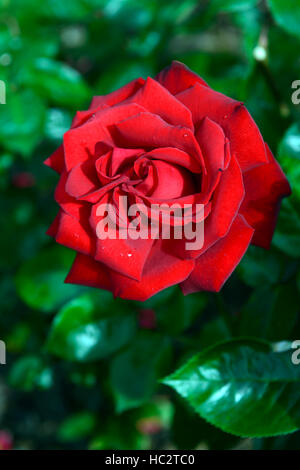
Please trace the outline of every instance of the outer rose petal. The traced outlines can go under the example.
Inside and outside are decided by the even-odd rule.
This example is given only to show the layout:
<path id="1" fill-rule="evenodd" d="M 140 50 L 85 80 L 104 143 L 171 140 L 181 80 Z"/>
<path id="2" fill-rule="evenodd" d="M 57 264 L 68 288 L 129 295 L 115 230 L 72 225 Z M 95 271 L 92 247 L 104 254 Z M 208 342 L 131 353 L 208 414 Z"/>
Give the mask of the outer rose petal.
<path id="1" fill-rule="evenodd" d="M 112 289 L 115 296 L 131 300 L 144 301 L 158 292 L 166 288 L 181 282 L 187 278 L 194 268 L 194 260 L 180 260 L 175 256 L 167 253 L 164 249 L 164 244 L 167 240 L 157 240 L 149 256 L 145 265 L 141 281 L 136 281 L 111 271 L 110 277 L 113 287 Z"/>
<path id="2" fill-rule="evenodd" d="M 240 103 L 222 94 L 197 83 L 193 87 L 175 96 L 191 110 L 196 128 L 203 118 L 208 117 L 219 124 L 223 129 L 230 142 L 231 151 L 235 153 L 243 172 L 267 162 L 267 158 L 263 139 L 257 126 L 246 108 Z"/>
<path id="3" fill-rule="evenodd" d="M 55 238 L 58 228 L 60 217 L 60 215 L 62 211 L 60 210 L 51 224 L 48 229 L 46 233 L 48 235 Z"/>
<path id="4" fill-rule="evenodd" d="M 47 158 L 44 162 L 45 165 L 50 167 L 51 168 L 59 174 L 63 172 L 65 167 L 64 162 L 64 152 L 63 145 L 60 145 L 52 154 L 51 156 Z"/>
<path id="5" fill-rule="evenodd" d="M 68 173 L 64 171 L 61 176 L 56 187 L 54 196 L 56 201 L 63 210 L 70 215 L 78 220 L 80 220 L 82 213 L 85 209 L 87 207 L 85 203 L 78 201 L 66 193 L 65 187 L 68 176 Z"/>
<path id="6" fill-rule="evenodd" d="M 84 226 L 76 219 L 65 212 L 61 211 L 58 225 L 57 230 L 55 237 L 55 240 L 62 245 L 84 254 L 93 254 L 95 250 L 95 242 L 91 233 L 89 229 L 86 225 L 86 220 Z"/>
<path id="7" fill-rule="evenodd" d="M 129 238 L 125 239 L 112 239 L 108 238 L 104 240 L 97 239 L 96 243 L 95 260 L 100 261 L 104 265 L 124 275 L 137 280 L 141 279 L 144 266 L 153 245 L 153 240 L 149 238 L 145 240 L 141 239 L 133 240 Z M 93 217 L 97 209 L 98 205 L 95 205 L 93 209 Z"/>
<path id="8" fill-rule="evenodd" d="M 265 248 L 269 248 L 275 228 L 280 205 L 282 198 L 290 195 L 291 191 L 290 186 L 280 166 L 273 156 L 269 148 L 266 143 L 266 147 L 269 163 L 249 171 L 243 174 L 246 193 L 245 198 L 241 207 L 240 211 L 244 216 L 247 221 L 255 230 L 252 243 Z"/>
<path id="9" fill-rule="evenodd" d="M 139 78 L 132 81 L 115 91 L 106 95 L 98 96 L 93 97 L 92 101 L 90 105 L 89 109 L 93 110 L 94 109 L 101 105 L 113 106 L 120 103 L 125 100 L 136 92 L 145 82 L 144 78 Z"/>
<path id="10" fill-rule="evenodd" d="M 183 64 L 177 61 L 173 61 L 171 65 L 163 69 L 155 78 L 155 79 L 171 93 L 174 95 L 192 86 L 196 83 L 200 83 L 205 86 L 208 87 L 205 81 Z"/>
<path id="11" fill-rule="evenodd" d="M 78 284 L 93 287 L 109 290 L 111 290 L 111 284 L 109 276 L 105 267 L 100 262 L 96 262 L 93 258 L 82 254 L 77 254 L 70 271 L 65 280 L 65 284 L 66 283 Z"/>
<path id="12" fill-rule="evenodd" d="M 182 291 L 185 295 L 202 290 L 213 291 L 218 292 L 231 274 L 241 259 L 247 249 L 253 235 L 254 229 L 248 225 L 246 221 L 241 215 L 237 215 L 227 235 L 216 243 L 208 250 L 196 260 L 195 269 L 187 280 L 181 284 Z"/>
<path id="13" fill-rule="evenodd" d="M 173 125 L 180 125 L 194 130 L 191 112 L 164 87 L 160 85 L 157 81 L 148 77 L 144 86 L 139 89 L 131 98 L 126 101 L 126 103 L 133 102 L 131 103 L 136 103 L 142 106 L 150 112 L 159 116 L 167 122 Z"/>
<path id="14" fill-rule="evenodd" d="M 112 145 L 113 145 L 110 134 L 107 127 L 145 110 L 144 108 L 135 104 L 131 104 L 129 105 L 122 105 L 103 109 L 95 113 L 94 117 L 89 120 L 83 125 L 69 130 L 64 136 L 64 146 L 65 166 L 68 171 L 78 164 L 82 163 L 93 156 L 95 152 L 95 147 L 98 142 L 105 141 Z"/>
<path id="15" fill-rule="evenodd" d="M 135 240 L 128 239 L 122 240 L 113 240 L 109 238 L 105 240 L 97 240 L 96 245 L 96 249 L 95 260 L 100 261 L 104 265 L 127 277 L 137 280 L 141 280 L 143 269 L 148 257 L 154 241 L 150 239 L 142 240 L 141 239 Z"/>

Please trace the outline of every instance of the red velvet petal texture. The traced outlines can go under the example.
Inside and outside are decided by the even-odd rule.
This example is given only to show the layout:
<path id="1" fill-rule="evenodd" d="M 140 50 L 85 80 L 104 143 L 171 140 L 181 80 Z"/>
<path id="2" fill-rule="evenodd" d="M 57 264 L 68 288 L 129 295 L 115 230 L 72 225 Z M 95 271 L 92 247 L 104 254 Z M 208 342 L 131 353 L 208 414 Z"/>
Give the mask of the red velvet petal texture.
<path id="1" fill-rule="evenodd" d="M 242 216 L 238 215 L 235 219 L 228 234 L 216 243 L 208 250 L 196 260 L 195 269 L 187 280 L 180 285 L 184 294 L 188 294 L 202 290 L 213 291 L 218 292 L 231 274 L 241 259 L 247 249 L 252 237 L 254 230 L 250 227 Z"/>
<path id="2" fill-rule="evenodd" d="M 82 223 L 74 218 L 67 214 L 62 211 L 60 217 L 58 226 L 55 238 L 58 243 L 74 250 L 80 252 L 84 254 L 93 254 L 95 249 L 95 241 L 90 230 L 86 222 Z"/>
<path id="3" fill-rule="evenodd" d="M 171 125 L 180 125 L 194 130 L 191 112 L 178 100 L 156 81 L 150 78 L 148 78 L 144 86 L 139 89 L 140 90 L 125 102 L 127 103 L 131 102 L 136 103 L 142 106 L 150 112 L 159 116 Z"/>
<path id="4" fill-rule="evenodd" d="M 106 105 L 107 106 L 113 106 L 120 103 L 128 98 L 132 95 L 144 84 L 145 80 L 141 78 L 132 81 L 125 85 L 119 89 L 111 93 L 106 95 L 98 96 L 93 97 L 92 101 L 89 108 L 91 110 L 93 110 L 100 106 Z"/>
<path id="5" fill-rule="evenodd" d="M 83 125 L 70 130 L 64 135 L 65 166 L 68 171 L 78 164 L 82 163 L 95 155 L 95 147 L 98 142 L 106 142 L 113 146 L 110 134 L 107 127 L 144 110 L 144 108 L 135 104 L 129 105 L 122 105 L 110 108 L 106 108 L 95 113 L 95 115 Z"/>
<path id="6" fill-rule="evenodd" d="M 63 172 L 65 167 L 64 164 L 64 150 L 62 145 L 60 145 L 57 150 L 53 152 L 51 156 L 47 158 L 44 162 L 44 164 L 48 166 L 58 173 L 60 173 L 59 174 Z"/>
<path id="7" fill-rule="evenodd" d="M 196 129 L 203 118 L 207 117 L 220 124 L 226 135 L 230 141 L 231 151 L 235 153 L 241 167 L 242 171 L 246 171 L 259 165 L 267 162 L 267 158 L 263 139 L 255 123 L 246 108 L 240 103 L 224 95 L 197 83 L 192 87 L 175 96 L 191 110 Z"/>
<path id="8" fill-rule="evenodd" d="M 111 284 L 109 276 L 107 272 L 107 268 L 102 265 L 101 263 L 96 261 L 92 258 L 88 256 L 78 253 L 74 261 L 70 271 L 65 280 L 66 283 L 69 283 L 82 285 L 104 289 L 111 290 Z"/>
<path id="9" fill-rule="evenodd" d="M 121 146 L 152 147 L 150 148 L 163 147 L 175 147 L 189 154 L 200 164 L 204 167 L 201 151 L 193 133 L 189 128 L 175 126 L 171 126 L 158 116 L 145 112 L 143 112 L 130 118 L 124 120 L 115 126 L 116 130 L 114 137 L 117 143 Z"/>
<path id="10" fill-rule="evenodd" d="M 185 251 L 186 240 L 180 240 L 175 244 L 177 252 L 181 257 L 188 258 L 197 258 L 212 247 L 219 239 L 225 236 L 230 228 L 233 221 L 238 212 L 243 200 L 245 192 L 241 170 L 234 156 L 233 156 L 227 169 L 221 175 L 219 183 L 213 195 L 210 213 L 204 222 L 204 244 L 202 248 L 198 250 L 193 250 Z"/>
<path id="11" fill-rule="evenodd" d="M 157 240 L 151 252 L 145 265 L 141 282 L 133 280 L 111 271 L 110 276 L 113 292 L 115 296 L 131 300 L 145 301 L 150 297 L 160 291 L 168 287 L 176 284 L 186 279 L 192 271 L 194 267 L 194 260 L 180 260 L 175 256 L 167 253 L 164 248 L 164 244 L 169 240 Z"/>
<path id="12" fill-rule="evenodd" d="M 208 86 L 205 81 L 183 64 L 177 61 L 173 61 L 171 65 L 165 68 L 156 76 L 156 80 L 170 92 L 174 95 L 192 86 L 196 83 L 200 83 L 208 88 Z"/>
<path id="13" fill-rule="evenodd" d="M 291 194 L 290 186 L 278 163 L 273 156 L 267 144 L 266 147 L 269 163 L 244 173 L 244 183 L 246 194 L 242 205 L 240 211 L 248 222 L 255 230 L 252 243 L 260 246 L 264 248 L 269 248 L 273 235 L 282 198 Z"/>

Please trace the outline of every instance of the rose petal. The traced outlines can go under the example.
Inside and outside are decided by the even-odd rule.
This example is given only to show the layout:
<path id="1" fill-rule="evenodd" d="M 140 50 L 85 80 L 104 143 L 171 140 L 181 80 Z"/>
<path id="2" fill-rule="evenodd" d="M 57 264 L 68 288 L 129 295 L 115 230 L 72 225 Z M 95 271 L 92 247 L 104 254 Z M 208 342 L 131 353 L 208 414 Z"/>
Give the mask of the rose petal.
<path id="1" fill-rule="evenodd" d="M 100 183 L 97 177 L 95 166 L 95 158 L 92 158 L 82 163 L 77 165 L 69 172 L 65 187 L 66 192 L 71 196 L 77 198 L 86 194 L 92 191 L 96 191 L 99 187 Z"/>
<path id="2" fill-rule="evenodd" d="M 66 169 L 69 171 L 75 166 L 94 156 L 95 152 L 95 147 L 98 142 L 104 141 L 113 146 L 110 134 L 107 128 L 107 126 L 117 123 L 144 110 L 142 107 L 135 104 L 129 105 L 122 105 L 104 109 L 95 113 L 94 118 L 89 120 L 83 125 L 70 130 L 64 134 L 64 151 Z"/>
<path id="3" fill-rule="evenodd" d="M 125 103 L 135 103 L 141 105 L 148 111 L 159 116 L 171 125 L 179 125 L 190 128 L 193 132 L 194 128 L 191 112 L 166 89 L 155 80 L 148 77 L 144 85 L 130 98 Z"/>
<path id="4" fill-rule="evenodd" d="M 175 96 L 186 106 L 191 110 L 196 128 L 204 117 L 208 117 L 219 124 L 230 141 L 231 151 L 235 153 L 242 170 L 246 171 L 259 165 L 267 162 L 267 158 L 263 139 L 258 128 L 247 110 L 242 104 L 224 95 L 197 83 L 192 87 Z"/>
<path id="5" fill-rule="evenodd" d="M 205 86 L 208 87 L 205 81 L 183 64 L 177 61 L 173 61 L 171 65 L 163 69 L 155 78 L 157 81 L 174 95 L 192 86 L 196 83 L 200 83 Z"/>
<path id="6" fill-rule="evenodd" d="M 90 105 L 89 110 L 93 110 L 99 106 L 104 105 L 113 106 L 120 103 L 125 100 L 133 94 L 137 92 L 137 91 L 145 82 L 144 78 L 139 78 L 132 81 L 118 89 L 106 95 L 94 96 Z"/>
<path id="7" fill-rule="evenodd" d="M 154 240 L 150 238 L 133 240 L 128 232 L 125 234 L 127 238 L 123 239 L 120 236 L 118 217 L 121 211 L 125 211 L 120 206 L 119 199 L 117 202 L 117 207 L 114 203 L 113 193 L 109 193 L 102 198 L 99 203 L 94 205 L 91 210 L 90 223 L 96 239 L 96 244 L 95 259 L 110 268 L 120 273 L 135 279 L 140 279 L 146 261 L 153 244 Z M 107 233 L 107 239 L 102 239 L 98 238 L 98 230 L 105 230 Z M 108 227 L 106 223 L 108 216 L 108 210 L 113 212 L 111 220 L 113 224 Z M 105 228 L 100 224 L 105 220 Z M 99 213 L 100 205 L 103 210 Z M 127 211 L 126 213 L 126 222 L 127 220 Z"/>
<path id="8" fill-rule="evenodd" d="M 218 292 L 231 274 L 241 259 L 248 247 L 254 232 L 253 228 L 249 226 L 245 219 L 241 215 L 237 215 L 227 235 L 220 240 L 196 260 L 195 268 L 189 278 L 181 284 L 182 290 L 185 295 L 191 293 L 203 290 Z"/>
<path id="9" fill-rule="evenodd" d="M 81 214 L 83 210 L 84 211 L 86 207 L 85 203 L 78 200 L 68 194 L 65 189 L 66 184 L 68 177 L 68 173 L 64 171 L 61 176 L 56 187 L 54 196 L 55 200 L 64 211 L 70 215 L 80 221 Z"/>
<path id="10" fill-rule="evenodd" d="M 74 261 L 70 271 L 65 280 L 65 283 L 69 283 L 83 285 L 102 289 L 111 290 L 111 284 L 109 276 L 105 267 L 101 263 L 97 262 L 92 258 L 88 256 L 78 253 Z"/>
<path id="11" fill-rule="evenodd" d="M 232 223 L 236 216 L 242 203 L 245 193 L 242 174 L 238 164 L 233 154 L 227 170 L 221 173 L 220 181 L 213 195 L 210 214 L 205 218 L 204 225 L 204 243 L 200 250 L 185 250 L 187 240 L 174 240 L 173 247 L 179 255 L 184 258 L 198 258 L 219 240 L 227 234 L 230 228 Z"/>
<path id="12" fill-rule="evenodd" d="M 206 117 L 202 122 L 196 134 L 196 138 L 199 143 L 205 163 L 207 174 L 203 176 L 202 183 L 202 191 L 203 195 L 208 193 L 210 198 L 211 191 L 214 189 L 216 181 L 219 179 L 219 172 L 224 170 L 225 162 L 225 136 L 223 130 L 218 124 Z"/>
<path id="13" fill-rule="evenodd" d="M 255 230 L 252 243 L 260 246 L 264 248 L 269 248 L 275 228 L 280 205 L 282 198 L 290 195 L 291 191 L 290 186 L 280 166 L 273 156 L 267 144 L 266 147 L 269 163 L 249 171 L 243 174 L 246 194 L 242 205 L 240 211 L 244 216 L 247 221 Z"/>
<path id="14" fill-rule="evenodd" d="M 65 167 L 64 160 L 64 152 L 63 145 L 60 145 L 51 155 L 51 156 L 47 158 L 44 162 L 45 165 L 48 166 L 58 173 L 60 174 L 64 171 Z"/>
<path id="15" fill-rule="evenodd" d="M 46 233 L 48 235 L 54 238 L 55 238 L 57 231 L 59 223 L 61 211 L 59 211 L 55 218 L 48 229 Z"/>
<path id="16" fill-rule="evenodd" d="M 132 300 L 144 301 L 158 292 L 168 287 L 176 284 L 186 279 L 192 271 L 194 267 L 194 261 L 190 260 L 186 261 L 180 260 L 175 256 L 166 252 L 164 248 L 164 240 L 157 240 L 149 256 L 145 265 L 141 281 L 136 281 L 111 271 L 110 276 L 113 294 L 117 297 Z"/>
<path id="17" fill-rule="evenodd" d="M 119 146 L 142 147 L 149 147 L 153 148 L 162 147 L 174 147 L 189 154 L 197 161 L 204 172 L 204 164 L 202 155 L 198 144 L 192 131 L 188 128 L 176 126 L 171 126 L 158 116 L 146 112 L 142 112 L 137 115 L 130 117 L 115 125 L 115 130 L 114 137 L 116 142 Z"/>
<path id="18" fill-rule="evenodd" d="M 154 149 L 147 153 L 145 157 L 153 159 L 161 160 L 181 166 L 187 169 L 193 173 L 201 173 L 201 168 L 198 161 L 193 158 L 187 153 L 174 147 L 163 147 Z"/>
<path id="19" fill-rule="evenodd" d="M 129 238 L 126 240 L 112 239 L 107 238 L 106 240 L 97 240 L 96 245 L 96 250 L 95 259 L 108 267 L 125 276 L 137 280 L 141 280 L 144 266 L 148 257 L 154 241 L 150 239 L 142 240 L 140 239 L 136 240 L 132 240 Z"/>
<path id="20" fill-rule="evenodd" d="M 79 221 L 65 212 L 61 211 L 57 230 L 55 238 L 58 243 L 69 248 L 77 251 L 81 253 L 90 255 L 94 253 L 95 249 L 95 241 L 88 226 L 87 222 L 88 218 L 84 217 L 82 222 Z"/>
<path id="21" fill-rule="evenodd" d="M 154 169 L 154 176 L 149 170 L 149 175 L 145 178 L 143 182 L 137 185 L 136 189 L 143 192 L 153 198 L 170 201 L 173 199 L 195 193 L 197 189 L 195 186 L 193 179 L 193 175 L 187 170 L 177 165 L 174 165 L 164 161 L 155 160 L 152 161 L 150 169 Z"/>

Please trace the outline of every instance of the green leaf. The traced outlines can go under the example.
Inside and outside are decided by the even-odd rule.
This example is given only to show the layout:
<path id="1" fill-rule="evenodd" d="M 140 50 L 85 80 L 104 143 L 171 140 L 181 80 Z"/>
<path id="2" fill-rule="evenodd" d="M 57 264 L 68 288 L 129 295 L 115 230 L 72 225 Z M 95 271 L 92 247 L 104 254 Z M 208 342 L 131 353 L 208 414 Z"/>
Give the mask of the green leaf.
<path id="1" fill-rule="evenodd" d="M 90 412 L 84 411 L 75 414 L 65 420 L 61 425 L 58 431 L 58 440 L 65 442 L 70 442 L 84 438 L 85 438 L 91 434 L 95 426 L 96 422 L 95 416 Z"/>
<path id="2" fill-rule="evenodd" d="M 73 300 L 62 308 L 55 317 L 50 333 L 47 344 L 49 351 L 65 359 L 79 361 L 94 361 L 108 356 L 119 349 L 130 341 L 134 334 L 136 329 L 136 321 L 133 314 L 117 313 L 109 312 L 105 306 L 96 306 L 91 295 L 85 295 Z"/>
<path id="3" fill-rule="evenodd" d="M 53 383 L 53 379 L 52 372 L 51 368 L 46 365 L 42 359 L 36 356 L 26 356 L 17 360 L 13 365 L 10 371 L 9 376 L 9 381 L 10 385 L 24 391 L 31 391 L 36 388 L 47 389 L 51 387 Z"/>
<path id="4" fill-rule="evenodd" d="M 223 12 L 229 12 L 242 11 L 250 8 L 255 6 L 258 1 L 259 0 L 211 0 L 210 4 L 210 8 L 211 8 L 216 12 L 222 11 Z"/>
<path id="5" fill-rule="evenodd" d="M 207 297 L 204 292 L 183 296 L 181 290 L 177 289 L 174 294 L 168 301 L 162 303 L 155 308 L 155 311 L 157 315 L 158 326 L 169 334 L 174 334 L 175 335 L 189 328 L 196 319 L 196 318 L 200 317 L 207 303 Z"/>
<path id="6" fill-rule="evenodd" d="M 277 341 L 289 338 L 296 323 L 299 309 L 299 300 L 296 285 L 292 284 L 285 284 L 274 287 L 264 286 L 254 291 L 248 302 L 242 311 L 239 332 L 241 336 L 245 335 L 250 336 Z"/>
<path id="7" fill-rule="evenodd" d="M 279 153 L 278 157 L 283 169 L 287 176 L 292 188 L 293 197 L 297 197 L 300 202 L 300 123 L 295 123 L 288 129 L 283 138 L 280 144 L 279 149 Z"/>
<path id="8" fill-rule="evenodd" d="M 268 344 L 258 341 L 249 339 L 239 339 L 221 343 L 198 354 L 170 376 L 165 378 L 163 382 L 173 388 L 188 401 L 198 414 L 212 424 L 227 432 L 240 436 L 253 437 L 272 436 L 295 431 L 300 428 L 300 368 L 291 362 L 292 349 L 281 352 L 274 352 Z"/>
<path id="9" fill-rule="evenodd" d="M 148 400 L 151 396 L 154 390 L 161 368 L 169 354 L 169 343 L 167 339 L 159 334 L 152 332 L 141 331 L 128 348 L 116 356 L 112 361 L 110 370 L 111 382 L 115 396 L 117 405 L 117 411 L 122 411 L 129 408 L 134 407 Z"/>
<path id="10" fill-rule="evenodd" d="M 28 68 L 27 75 L 24 76 L 24 84 L 33 87 L 37 93 L 42 95 L 50 101 L 59 105 L 68 105 L 74 108 L 79 108 L 86 105 L 91 95 L 87 85 L 86 84 L 80 74 L 69 66 L 49 58 L 41 57 L 33 61 L 32 65 Z"/>
<path id="11" fill-rule="evenodd" d="M 12 93 L 8 87 L 7 94 L 6 105 L 0 105 L 0 142 L 7 150 L 20 153 L 24 156 L 28 156 L 41 139 L 45 116 L 45 108 L 41 99 L 31 90 L 20 90 L 16 93 Z"/>
<path id="12" fill-rule="evenodd" d="M 49 139 L 55 141 L 60 141 L 66 131 L 68 131 L 71 125 L 72 119 L 70 113 L 62 109 L 52 108 L 47 111 L 46 121 L 45 128 L 45 136 Z"/>
<path id="13" fill-rule="evenodd" d="M 212 345 L 225 340 L 226 339 L 231 339 L 232 335 L 228 325 L 223 317 L 219 316 L 217 318 L 205 324 L 201 330 L 199 337 L 199 346 L 204 349 Z"/>
<path id="14" fill-rule="evenodd" d="M 248 285 L 253 287 L 265 284 L 273 284 L 279 281 L 282 268 L 282 261 L 278 255 L 279 254 L 254 246 L 250 246 L 242 260 L 238 268 L 238 270 L 243 281 Z"/>
<path id="15" fill-rule="evenodd" d="M 279 249 L 286 254 L 294 258 L 300 258 L 300 219 L 299 215 L 300 211 L 298 206 L 294 203 L 296 202 L 290 198 L 283 200 L 281 210 L 279 214 L 278 222 L 272 243 Z"/>
<path id="16" fill-rule="evenodd" d="M 299 37 L 300 37 L 300 31 L 299 27 L 300 21 L 300 9 L 298 4 L 293 0 L 269 0 L 269 6 L 276 22 L 284 29 L 288 32 Z"/>
<path id="17" fill-rule="evenodd" d="M 179 396 L 176 401 L 175 412 L 171 430 L 172 440 L 178 449 L 197 449 L 202 448 L 219 449 L 223 450 L 228 448 L 232 448 L 238 439 L 237 437 L 223 432 L 213 426 L 192 411 L 194 410 Z"/>
<path id="18" fill-rule="evenodd" d="M 21 267 L 16 278 L 16 283 L 17 291 L 22 300 L 30 307 L 47 312 L 53 311 L 83 289 L 79 287 L 69 284 L 64 284 L 64 280 L 70 267 L 74 258 L 74 254 L 71 250 L 58 246 L 54 246 L 41 252 L 35 257 L 25 262 Z"/>

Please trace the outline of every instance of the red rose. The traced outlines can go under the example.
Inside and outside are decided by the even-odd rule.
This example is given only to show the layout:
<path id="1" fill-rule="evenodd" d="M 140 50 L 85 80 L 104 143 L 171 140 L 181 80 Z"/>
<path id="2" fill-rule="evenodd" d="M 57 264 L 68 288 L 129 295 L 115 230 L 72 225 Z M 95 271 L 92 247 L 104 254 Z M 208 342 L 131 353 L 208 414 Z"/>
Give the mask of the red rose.
<path id="1" fill-rule="evenodd" d="M 250 242 L 265 248 L 269 247 L 275 226 L 281 198 L 290 194 L 290 187 L 282 171 L 262 137 L 256 125 L 243 104 L 211 89 L 200 77 L 178 62 L 174 62 L 154 79 L 138 79 L 107 95 L 94 97 L 88 110 L 76 114 L 70 130 L 64 136 L 63 143 L 45 163 L 61 174 L 54 196 L 61 209 L 48 232 L 59 243 L 78 251 L 77 256 L 66 281 L 110 290 L 118 297 L 143 301 L 166 287 L 179 283 L 185 294 L 202 290 L 218 291 L 240 261 Z M 187 249 L 187 237 L 177 238 L 140 239 L 98 238 L 97 226 L 105 214 L 99 214 L 99 207 L 105 203 L 115 208 L 120 231 L 120 220 L 131 219 L 120 203 L 120 196 L 127 197 L 131 204 L 138 203 L 147 208 L 156 203 L 192 205 L 189 222 L 194 228 L 199 222 L 194 209 L 198 203 L 203 205 L 204 245 L 196 249 Z M 175 216 L 170 220 L 173 228 L 178 225 Z"/>

